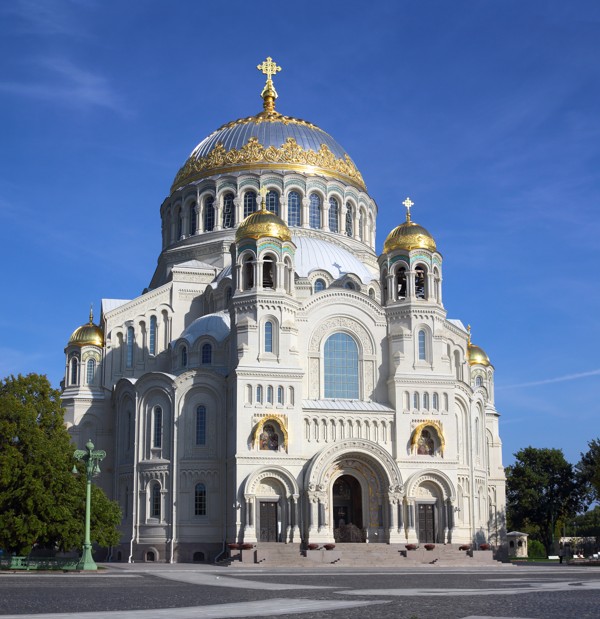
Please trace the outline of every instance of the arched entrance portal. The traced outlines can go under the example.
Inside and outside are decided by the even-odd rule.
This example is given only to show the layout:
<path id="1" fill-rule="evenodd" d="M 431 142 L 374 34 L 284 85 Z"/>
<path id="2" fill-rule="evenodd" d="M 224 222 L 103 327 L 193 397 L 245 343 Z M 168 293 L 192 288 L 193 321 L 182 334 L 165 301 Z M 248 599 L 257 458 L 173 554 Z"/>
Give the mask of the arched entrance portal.
<path id="1" fill-rule="evenodd" d="M 334 529 L 334 538 L 336 542 L 343 543 L 364 541 L 363 534 L 362 493 L 360 483 L 354 476 L 345 474 L 335 480 L 332 490 L 332 494 Z"/>

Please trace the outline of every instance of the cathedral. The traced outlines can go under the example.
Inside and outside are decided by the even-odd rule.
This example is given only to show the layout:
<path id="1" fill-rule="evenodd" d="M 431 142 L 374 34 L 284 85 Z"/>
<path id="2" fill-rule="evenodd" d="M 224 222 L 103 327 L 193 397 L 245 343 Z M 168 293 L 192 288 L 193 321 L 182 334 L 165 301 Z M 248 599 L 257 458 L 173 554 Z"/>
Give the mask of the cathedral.
<path id="1" fill-rule="evenodd" d="M 108 454 L 97 482 L 122 507 L 121 544 L 111 550 L 113 561 L 209 562 L 222 555 L 227 543 L 333 544 L 502 543 L 505 488 L 498 415 L 494 405 L 494 367 L 460 320 L 448 318 L 443 302 L 443 258 L 431 233 L 411 218 L 412 200 L 405 199 L 406 218 L 386 236 L 380 256 L 375 251 L 377 207 L 352 159 L 335 139 L 314 124 L 278 112 L 274 77 L 280 68 L 269 58 L 257 67 L 264 74 L 263 109 L 255 115 L 228 122 L 201 141 L 175 176 L 169 195 L 161 205 L 162 247 L 149 287 L 133 299 L 103 299 L 98 325 L 93 316 L 68 339 L 62 398 L 67 426 L 79 447 L 90 439 Z"/>

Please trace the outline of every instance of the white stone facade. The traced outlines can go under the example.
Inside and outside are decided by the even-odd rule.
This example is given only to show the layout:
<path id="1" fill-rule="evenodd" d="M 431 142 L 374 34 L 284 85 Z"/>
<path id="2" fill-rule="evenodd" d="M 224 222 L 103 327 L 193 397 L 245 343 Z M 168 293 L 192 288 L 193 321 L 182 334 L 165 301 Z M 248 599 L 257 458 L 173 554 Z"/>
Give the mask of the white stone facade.
<path id="1" fill-rule="evenodd" d="M 228 542 L 340 542 L 396 543 L 425 542 L 467 544 L 477 540 L 500 543 L 506 502 L 497 412 L 494 406 L 494 368 L 488 363 L 469 362 L 469 335 L 460 321 L 448 319 L 442 301 L 442 256 L 424 248 L 375 254 L 376 203 L 351 181 L 281 167 L 214 174 L 175 189 L 161 206 L 163 248 L 148 291 L 133 300 L 103 300 L 101 322 L 104 345 L 69 344 L 63 396 L 69 428 L 80 446 L 90 439 L 108 454 L 99 483 L 123 508 L 122 543 L 112 554 L 119 560 L 198 561 L 214 559 Z M 290 224 L 291 242 L 275 237 L 234 239 L 244 213 L 245 193 L 264 187 L 276 193 L 281 220 L 290 221 L 288 201 L 300 199 L 299 221 Z M 320 222 L 310 221 L 313 194 L 319 197 Z M 95 359 L 93 376 L 86 376 L 89 358 Z"/>

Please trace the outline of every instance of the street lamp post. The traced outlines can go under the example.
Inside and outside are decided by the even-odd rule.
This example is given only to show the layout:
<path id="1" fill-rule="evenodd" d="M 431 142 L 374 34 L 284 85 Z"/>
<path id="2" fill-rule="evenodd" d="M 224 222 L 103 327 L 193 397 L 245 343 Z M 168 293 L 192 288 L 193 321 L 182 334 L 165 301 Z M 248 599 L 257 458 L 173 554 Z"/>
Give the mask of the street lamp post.
<path id="1" fill-rule="evenodd" d="M 92 547 L 90 537 L 91 490 L 92 477 L 100 473 L 99 463 L 106 457 L 106 452 L 102 450 L 94 450 L 94 445 L 90 439 L 87 443 L 84 450 L 77 450 L 73 453 L 75 459 L 83 462 L 85 466 L 86 478 L 86 501 L 85 524 L 85 538 L 81 557 L 76 567 L 77 570 L 97 570 L 97 566 L 92 556 Z"/>

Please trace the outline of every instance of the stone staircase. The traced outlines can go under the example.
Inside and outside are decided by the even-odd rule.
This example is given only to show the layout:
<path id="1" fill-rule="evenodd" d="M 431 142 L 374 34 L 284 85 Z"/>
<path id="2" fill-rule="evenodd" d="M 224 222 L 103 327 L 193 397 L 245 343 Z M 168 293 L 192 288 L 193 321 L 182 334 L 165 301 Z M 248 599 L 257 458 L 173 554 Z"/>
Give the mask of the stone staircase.
<path id="1" fill-rule="evenodd" d="M 434 549 L 428 551 L 421 545 L 415 550 L 407 550 L 403 544 L 391 544 L 339 543 L 330 551 L 322 547 L 312 550 L 306 550 L 299 544 L 265 543 L 260 541 L 250 550 L 245 550 L 231 559 L 230 566 L 238 566 L 261 565 L 265 567 L 308 567 L 329 565 L 344 567 L 411 567 L 431 565 L 444 566 L 487 566 L 498 565 L 491 550 L 461 551 L 456 544 L 436 545 Z"/>

